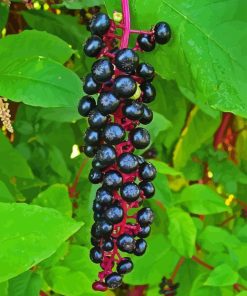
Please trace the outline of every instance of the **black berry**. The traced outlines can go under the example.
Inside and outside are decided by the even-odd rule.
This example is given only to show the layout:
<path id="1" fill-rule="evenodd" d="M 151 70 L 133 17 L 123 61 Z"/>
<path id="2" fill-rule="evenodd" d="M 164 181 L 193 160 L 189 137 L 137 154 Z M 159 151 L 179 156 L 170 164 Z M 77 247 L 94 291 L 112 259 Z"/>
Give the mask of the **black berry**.
<path id="1" fill-rule="evenodd" d="M 138 233 L 138 237 L 142 238 L 146 238 L 150 235 L 151 229 L 150 225 L 145 226 L 141 227 L 140 231 Z"/>
<path id="2" fill-rule="evenodd" d="M 143 114 L 140 120 L 139 119 L 140 123 L 141 123 L 145 125 L 146 125 L 152 122 L 153 118 L 153 113 L 151 109 L 147 106 L 144 103 L 143 105 Z"/>
<path id="3" fill-rule="evenodd" d="M 110 189 L 118 189 L 122 184 L 123 179 L 122 178 L 121 174 L 117 171 L 111 170 L 105 174 L 103 181 L 103 185 Z"/>
<path id="4" fill-rule="evenodd" d="M 90 258 L 92 262 L 97 263 L 101 263 L 101 262 L 103 258 L 103 254 L 101 250 L 100 249 L 100 248 L 95 247 L 91 249 L 90 252 Z"/>
<path id="5" fill-rule="evenodd" d="M 148 81 L 151 81 L 154 77 L 155 72 L 153 66 L 149 64 L 145 63 L 140 63 L 138 66 L 136 71 L 138 76 L 139 76 L 144 79 Z"/>
<path id="6" fill-rule="evenodd" d="M 93 170 L 92 168 L 89 174 L 89 178 L 88 176 L 90 182 L 94 184 L 100 184 L 98 183 L 102 182 L 103 178 L 103 176 L 102 172 L 98 170 L 93 168 Z"/>
<path id="7" fill-rule="evenodd" d="M 131 153 L 124 153 L 120 155 L 118 159 L 118 165 L 120 169 L 123 173 L 130 173 L 136 170 L 138 165 L 138 163 L 137 159 L 135 155 Z"/>
<path id="8" fill-rule="evenodd" d="M 97 82 L 102 83 L 106 82 L 110 80 L 114 72 L 114 69 L 112 64 L 108 59 L 104 58 L 98 60 L 93 64 L 92 69 L 92 73 L 93 77 Z"/>
<path id="9" fill-rule="evenodd" d="M 105 216 L 107 220 L 113 224 L 117 224 L 121 222 L 123 220 L 124 214 L 123 208 L 119 206 L 110 206 L 105 212 Z"/>
<path id="10" fill-rule="evenodd" d="M 100 138 L 100 132 L 98 130 L 94 130 L 90 128 L 88 128 L 85 133 L 84 138 L 85 143 L 88 145 L 95 146 L 99 144 Z"/>
<path id="11" fill-rule="evenodd" d="M 101 88 L 101 84 L 95 81 L 92 75 L 93 74 L 88 74 L 85 79 L 83 86 L 83 88 L 84 92 L 90 95 L 96 94 L 100 89 Z"/>
<path id="12" fill-rule="evenodd" d="M 140 210 L 139 210 L 137 214 L 137 221 L 141 226 L 145 226 L 149 225 L 153 222 L 154 218 L 154 216 L 153 211 L 149 208 L 144 208 Z"/>
<path id="13" fill-rule="evenodd" d="M 132 130 L 129 135 L 131 141 L 135 148 L 139 149 L 143 149 L 148 147 L 150 143 L 150 135 L 148 131 L 146 129 L 142 128 L 136 128 Z"/>
<path id="14" fill-rule="evenodd" d="M 155 193 L 155 188 L 151 182 L 142 181 L 139 185 L 140 190 L 142 190 L 145 197 L 148 198 L 148 199 L 153 197 Z"/>
<path id="15" fill-rule="evenodd" d="M 131 259 L 127 257 L 125 258 L 124 258 L 118 263 L 117 268 L 117 272 L 122 275 L 122 274 L 126 274 L 132 271 L 133 269 L 133 263 Z"/>
<path id="16" fill-rule="evenodd" d="M 101 128 L 105 125 L 107 121 L 107 117 L 102 114 L 99 110 L 95 109 L 91 112 L 90 113 L 88 118 L 88 122 L 91 127 L 97 129 Z"/>
<path id="17" fill-rule="evenodd" d="M 112 239 L 107 239 L 109 240 L 105 240 L 102 246 L 102 248 L 103 250 L 108 252 L 112 251 L 114 247 L 114 243 Z"/>
<path id="18" fill-rule="evenodd" d="M 129 74 L 130 74 L 135 70 L 138 65 L 139 61 L 139 57 L 138 56 L 133 50 L 127 48 L 125 49 L 118 50 L 118 51 L 115 57 L 115 61 L 116 67 L 120 70 Z"/>
<path id="19" fill-rule="evenodd" d="M 148 52 L 152 51 L 155 47 L 155 41 L 153 40 L 151 35 L 145 34 L 140 34 L 137 39 L 137 42 L 140 48 L 144 51 Z"/>
<path id="20" fill-rule="evenodd" d="M 169 25 L 165 22 L 158 22 L 154 28 L 155 36 L 155 41 L 160 44 L 165 44 L 170 40 L 171 36 L 171 29 Z"/>
<path id="21" fill-rule="evenodd" d="M 104 13 L 99 13 L 93 17 L 89 25 L 89 28 L 92 34 L 98 35 L 101 36 L 105 34 L 108 30 L 110 27 L 110 20 L 108 16 Z"/>
<path id="22" fill-rule="evenodd" d="M 96 154 L 97 150 L 95 147 L 88 145 L 84 147 L 83 146 L 83 151 L 85 155 L 91 158 L 92 157 Z"/>
<path id="23" fill-rule="evenodd" d="M 123 114 L 128 118 L 132 120 L 138 120 L 143 117 L 144 108 L 142 103 L 132 100 L 130 100 L 124 105 L 123 110 Z"/>
<path id="24" fill-rule="evenodd" d="M 116 95 L 121 98 L 129 98 L 134 95 L 137 89 L 137 86 L 135 81 L 132 77 L 128 76 L 120 76 L 116 78 L 113 85 L 113 90 Z"/>
<path id="25" fill-rule="evenodd" d="M 116 154 L 115 148 L 109 145 L 103 144 L 98 151 L 96 155 L 96 159 L 105 167 L 105 166 L 109 166 L 115 163 L 117 157 Z"/>
<path id="26" fill-rule="evenodd" d="M 140 176 L 142 180 L 151 181 L 156 177 L 156 174 L 157 172 L 154 166 L 150 163 L 145 162 L 145 163 L 140 166 L 139 171 L 139 176 Z"/>
<path id="27" fill-rule="evenodd" d="M 135 245 L 135 240 L 132 235 L 127 234 L 123 234 L 119 236 L 117 240 L 117 245 L 120 250 L 124 252 L 131 253 L 134 251 Z"/>
<path id="28" fill-rule="evenodd" d="M 104 92 L 102 93 L 101 93 L 98 99 L 98 105 L 97 103 L 98 108 L 102 114 L 107 115 L 115 112 L 118 107 L 120 103 L 120 100 L 111 92 Z"/>
<path id="29" fill-rule="evenodd" d="M 107 124 L 103 132 L 103 137 L 106 143 L 111 144 L 109 145 L 114 145 L 118 144 L 122 142 L 125 136 L 125 131 L 122 126 L 116 123 L 111 123 Z"/>
<path id="30" fill-rule="evenodd" d="M 111 204 L 113 200 L 113 196 L 111 192 L 108 190 L 104 188 L 99 188 L 96 193 L 96 200 L 98 203 L 106 206 Z"/>
<path id="31" fill-rule="evenodd" d="M 78 111 L 81 116 L 88 116 L 90 112 L 91 111 L 96 107 L 96 103 L 94 99 L 95 98 L 93 98 L 89 96 L 84 96 L 79 102 L 78 107 Z"/>
<path id="32" fill-rule="evenodd" d="M 113 289 L 115 289 L 121 286 L 122 282 L 122 277 L 116 272 L 114 272 L 112 273 L 105 278 L 105 282 L 108 288 Z"/>
<path id="33" fill-rule="evenodd" d="M 102 49 L 104 45 L 102 39 L 98 36 L 93 36 L 88 39 L 87 40 L 84 46 L 84 52 L 87 56 L 91 57 L 95 57 L 99 54 Z"/>
<path id="34" fill-rule="evenodd" d="M 133 202 L 137 200 L 139 198 L 140 194 L 140 190 L 137 184 L 130 182 L 126 183 L 121 187 L 121 188 L 120 192 L 123 199 L 128 202 Z"/>
<path id="35" fill-rule="evenodd" d="M 147 244 L 145 240 L 143 239 L 138 239 L 136 242 L 135 251 L 134 249 L 134 254 L 137 256 L 141 256 L 146 252 Z"/>
<path id="36" fill-rule="evenodd" d="M 152 102 L 155 99 L 156 95 L 156 91 L 153 85 L 149 82 L 142 83 L 140 87 L 143 93 L 142 98 L 143 102 L 148 103 Z"/>

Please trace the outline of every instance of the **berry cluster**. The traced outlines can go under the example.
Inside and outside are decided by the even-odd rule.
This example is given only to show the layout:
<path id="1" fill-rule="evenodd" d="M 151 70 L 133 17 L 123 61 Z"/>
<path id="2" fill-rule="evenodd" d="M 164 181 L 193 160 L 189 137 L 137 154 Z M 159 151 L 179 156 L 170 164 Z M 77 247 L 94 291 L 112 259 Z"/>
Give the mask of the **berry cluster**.
<path id="1" fill-rule="evenodd" d="M 89 175 L 89 180 L 94 184 L 103 183 L 97 191 L 93 204 L 94 218 L 95 222 L 91 230 L 93 247 L 90 252 L 90 257 L 93 262 L 99 264 L 103 270 L 99 273 L 99 280 L 92 285 L 95 290 L 102 291 L 119 287 L 122 283 L 123 275 L 130 272 L 133 268 L 133 261 L 128 257 L 122 257 L 122 253 L 133 254 L 140 256 L 145 253 L 147 246 L 145 239 L 150 233 L 154 216 L 152 210 L 148 207 L 143 207 L 137 211 L 133 209 L 140 207 L 145 199 L 149 199 L 153 197 L 155 189 L 152 183 L 156 175 L 156 168 L 142 157 L 134 154 L 134 149 L 146 149 L 150 143 L 150 134 L 145 128 L 139 127 L 139 123 L 146 125 L 152 121 L 153 113 L 147 105 L 155 99 L 156 92 L 152 82 L 154 75 L 154 68 L 149 64 L 140 62 L 136 51 L 141 48 L 146 48 L 142 40 L 138 37 L 139 48 L 131 49 L 118 45 L 119 36 L 115 33 L 117 28 L 124 28 L 122 23 L 117 24 L 104 13 L 98 13 L 92 20 L 89 26 L 92 35 L 86 42 L 84 46 L 84 53 L 90 57 L 96 57 L 97 61 L 92 65 L 91 73 L 85 77 L 83 88 L 86 95 L 79 102 L 78 111 L 83 116 L 88 117 L 89 128 L 86 130 L 84 138 L 85 143 L 84 152 L 88 157 L 92 157 L 92 169 Z M 158 23 L 150 33 L 150 42 L 166 43 L 170 37 L 170 31 L 164 32 L 163 24 L 168 28 L 166 23 Z M 92 96 L 98 93 L 97 102 Z"/>
<path id="2" fill-rule="evenodd" d="M 167 279 L 164 277 L 163 276 L 162 281 L 159 286 L 160 287 L 159 294 L 164 295 L 175 296 L 177 294 L 177 290 L 179 286 L 179 284 L 178 283 L 174 284 L 172 281 L 172 280 Z"/>

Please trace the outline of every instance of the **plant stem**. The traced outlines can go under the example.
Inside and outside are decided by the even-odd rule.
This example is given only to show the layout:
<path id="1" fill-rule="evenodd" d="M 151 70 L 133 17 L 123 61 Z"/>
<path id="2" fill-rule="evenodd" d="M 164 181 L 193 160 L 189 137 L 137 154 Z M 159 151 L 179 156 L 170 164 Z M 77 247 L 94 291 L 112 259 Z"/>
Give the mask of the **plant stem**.
<path id="1" fill-rule="evenodd" d="M 133 34 L 142 34 L 153 35 L 153 32 L 152 31 L 148 31 L 136 30 L 130 30 L 130 33 Z"/>
<path id="2" fill-rule="evenodd" d="M 79 169 L 75 179 L 71 187 L 70 186 L 68 187 L 69 193 L 69 195 L 71 198 L 76 197 L 76 189 L 79 182 L 80 177 L 82 172 L 88 161 L 88 158 L 87 158 L 85 159 L 84 159 Z"/>
<path id="3" fill-rule="evenodd" d="M 210 270 L 213 270 L 214 268 L 214 267 L 208 264 L 197 257 L 195 256 L 194 255 L 191 259 L 197 263 L 201 265 Z"/>
<path id="4" fill-rule="evenodd" d="M 144 286 L 136 286 L 131 289 L 128 294 L 128 296 L 143 296 L 145 291 L 148 286 L 146 285 L 142 285 Z"/>
<path id="5" fill-rule="evenodd" d="M 120 46 L 121 49 L 126 48 L 128 47 L 130 31 L 130 18 L 129 1 L 127 0 L 121 0 L 122 5 L 123 21 L 124 26 L 123 31 L 123 33 Z"/>
<path id="6" fill-rule="evenodd" d="M 183 257 L 181 257 L 176 266 L 175 267 L 175 268 L 170 278 L 172 281 L 173 282 L 179 270 L 183 264 L 185 260 L 185 258 Z"/>
<path id="7" fill-rule="evenodd" d="M 214 148 L 217 149 L 219 145 L 220 144 L 221 144 L 224 138 L 225 133 L 228 126 L 232 120 L 233 118 L 233 114 L 229 113 L 223 113 L 222 121 L 220 126 L 216 133 L 215 132 L 214 141 Z"/>

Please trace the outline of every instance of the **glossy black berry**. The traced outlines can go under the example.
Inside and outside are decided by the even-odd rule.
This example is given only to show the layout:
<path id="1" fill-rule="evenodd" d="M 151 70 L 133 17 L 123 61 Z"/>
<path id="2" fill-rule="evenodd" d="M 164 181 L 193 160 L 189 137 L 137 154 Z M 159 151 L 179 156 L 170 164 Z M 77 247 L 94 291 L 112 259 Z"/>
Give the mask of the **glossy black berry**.
<path id="1" fill-rule="evenodd" d="M 132 120 L 138 120 L 143 117 L 144 108 L 142 103 L 138 102 L 134 100 L 129 100 L 123 107 L 123 114 L 128 118 Z"/>
<path id="2" fill-rule="evenodd" d="M 137 200 L 139 198 L 140 194 L 140 190 L 137 184 L 130 182 L 124 183 L 120 190 L 121 195 L 123 199 L 127 202 L 133 202 Z"/>
<path id="3" fill-rule="evenodd" d="M 103 258 L 103 254 L 100 248 L 96 247 L 93 247 L 90 251 L 90 258 L 92 262 L 97 263 L 101 263 L 101 262 Z"/>
<path id="4" fill-rule="evenodd" d="M 104 188 L 99 188 L 96 193 L 96 201 L 102 205 L 107 206 L 111 204 L 113 200 L 113 196 L 111 192 L 108 190 Z"/>
<path id="5" fill-rule="evenodd" d="M 115 148 L 109 145 L 103 144 L 98 151 L 96 155 L 96 159 L 105 167 L 105 166 L 109 166 L 115 163 L 117 157 L 116 153 Z"/>
<path id="6" fill-rule="evenodd" d="M 101 128 L 105 125 L 107 121 L 107 117 L 102 114 L 99 110 L 95 109 L 89 113 L 88 122 L 91 127 L 97 129 Z"/>
<path id="7" fill-rule="evenodd" d="M 103 209 L 104 209 L 102 205 L 103 204 L 101 204 L 95 200 L 94 199 L 93 206 L 93 211 L 95 212 L 102 213 Z"/>
<path id="8" fill-rule="evenodd" d="M 115 289 L 121 286 L 122 282 L 122 277 L 116 272 L 114 272 L 112 273 L 105 278 L 105 282 L 108 288 L 113 289 Z"/>
<path id="9" fill-rule="evenodd" d="M 137 159 L 135 155 L 131 153 L 123 153 L 119 156 L 118 161 L 118 165 L 120 170 L 124 173 L 130 173 L 136 170 L 138 165 L 138 163 Z"/>
<path id="10" fill-rule="evenodd" d="M 141 256 L 145 253 L 147 248 L 147 244 L 145 240 L 143 239 L 138 239 L 136 242 L 135 251 L 134 249 L 134 254 L 137 256 Z"/>
<path id="11" fill-rule="evenodd" d="M 84 140 L 87 145 L 94 146 L 98 145 L 100 140 L 100 132 L 98 130 L 94 130 L 90 128 L 89 127 L 86 131 L 84 136 Z"/>
<path id="12" fill-rule="evenodd" d="M 103 218 L 102 213 L 98 212 L 94 212 L 94 217 L 93 215 L 94 221 L 98 221 L 102 219 Z"/>
<path id="13" fill-rule="evenodd" d="M 168 23 L 164 22 L 158 22 L 154 28 L 155 36 L 155 41 L 160 44 L 165 44 L 170 40 L 171 36 L 171 29 Z"/>
<path id="14" fill-rule="evenodd" d="M 147 125 L 148 124 L 152 122 L 153 118 L 153 113 L 151 109 L 147 106 L 144 103 L 143 106 L 143 114 L 140 120 L 139 120 L 141 124 Z"/>
<path id="15" fill-rule="evenodd" d="M 102 248 L 104 251 L 108 252 L 112 251 L 114 247 L 114 243 L 112 239 L 107 239 L 109 240 L 105 240 L 102 246 Z"/>
<path id="16" fill-rule="evenodd" d="M 132 235 L 127 234 L 123 234 L 119 236 L 117 240 L 117 245 L 120 250 L 124 252 L 131 253 L 134 251 L 135 245 L 135 240 Z"/>
<path id="17" fill-rule="evenodd" d="M 143 94 L 142 97 L 143 102 L 148 103 L 152 102 L 155 98 L 156 96 L 156 91 L 154 86 L 149 82 L 144 82 L 146 83 L 141 84 L 140 88 L 141 88 Z"/>
<path id="18" fill-rule="evenodd" d="M 97 103 L 98 108 L 102 114 L 107 115 L 115 112 L 118 107 L 120 103 L 120 100 L 111 92 L 104 92 L 102 93 L 101 93 L 98 99 L 98 105 Z"/>
<path id="19" fill-rule="evenodd" d="M 136 71 L 138 76 L 146 80 L 146 81 L 150 81 L 154 78 L 155 72 L 155 71 L 152 65 L 145 63 L 140 63 L 138 66 Z"/>
<path id="20" fill-rule="evenodd" d="M 145 158 L 143 156 L 139 155 L 135 156 L 137 157 L 138 164 L 140 165 L 144 163 L 145 162 Z"/>
<path id="21" fill-rule="evenodd" d="M 88 145 L 84 147 L 83 146 L 83 151 L 85 155 L 91 158 L 92 157 L 96 154 L 97 150 L 96 147 L 95 147 Z"/>
<path id="22" fill-rule="evenodd" d="M 104 219 L 97 221 L 96 224 L 96 231 L 98 231 L 100 233 L 101 237 L 109 237 L 111 234 L 113 229 L 113 225 L 108 221 Z"/>
<path id="23" fill-rule="evenodd" d="M 131 49 L 126 48 L 124 49 L 118 50 L 118 51 L 115 57 L 115 64 L 118 69 L 122 71 L 128 73 L 126 74 L 130 74 L 135 70 L 138 65 L 139 61 L 139 58 L 135 51 L 134 51 Z"/>
<path id="24" fill-rule="evenodd" d="M 132 260 L 130 258 L 126 257 L 127 258 L 124 258 L 118 263 L 117 268 L 117 272 L 122 275 L 122 274 L 126 274 L 132 271 L 134 266 Z"/>
<path id="25" fill-rule="evenodd" d="M 91 237 L 91 244 L 94 246 L 98 246 L 100 242 L 100 239 L 94 238 L 96 237 Z"/>
<path id="26" fill-rule="evenodd" d="M 95 98 L 93 98 L 89 96 L 84 96 L 79 102 L 78 107 L 78 111 L 81 116 L 88 116 L 91 111 L 96 107 L 96 103 L 94 99 Z"/>
<path id="27" fill-rule="evenodd" d="M 118 189 L 122 184 L 123 180 L 121 174 L 117 171 L 111 170 L 106 173 L 105 174 L 103 181 L 103 185 L 107 188 L 112 189 Z"/>
<path id="28" fill-rule="evenodd" d="M 134 147 L 138 149 L 143 149 L 148 147 L 150 143 L 150 135 L 148 131 L 146 129 L 142 128 L 135 128 L 130 132 L 129 137 Z"/>
<path id="29" fill-rule="evenodd" d="M 110 20 L 107 14 L 103 13 L 99 13 L 93 17 L 89 25 L 89 28 L 92 34 L 98 35 L 101 36 L 105 34 L 108 30 L 110 27 Z"/>
<path id="30" fill-rule="evenodd" d="M 101 87 L 101 84 L 95 81 L 91 73 L 87 75 L 84 82 L 83 87 L 84 92 L 90 95 L 97 94 Z"/>
<path id="31" fill-rule="evenodd" d="M 121 143 L 123 140 L 125 136 L 125 131 L 122 126 L 116 123 L 111 123 L 107 124 L 102 134 L 103 138 L 107 144 L 114 145 Z"/>
<path id="32" fill-rule="evenodd" d="M 92 66 L 92 73 L 94 80 L 95 80 L 100 83 L 102 83 L 106 82 L 110 80 L 114 72 L 114 68 L 112 64 L 108 59 L 104 58 L 97 60 Z"/>
<path id="33" fill-rule="evenodd" d="M 113 205 L 106 210 L 104 214 L 106 219 L 113 224 L 117 224 L 121 222 L 123 220 L 124 214 L 123 208 L 120 206 Z"/>
<path id="34" fill-rule="evenodd" d="M 135 81 L 132 77 L 128 76 L 120 76 L 116 78 L 113 85 L 113 92 L 120 98 L 129 98 L 134 95 L 137 89 L 137 86 Z"/>
<path id="35" fill-rule="evenodd" d="M 98 183 L 102 182 L 103 178 L 103 175 L 101 171 L 93 168 L 93 170 L 92 168 L 89 174 L 89 178 L 88 176 L 89 181 L 93 184 L 100 184 Z"/>
<path id="36" fill-rule="evenodd" d="M 140 231 L 138 233 L 138 237 L 142 238 L 146 238 L 150 235 L 151 229 L 150 225 L 145 226 L 141 227 Z"/>
<path id="37" fill-rule="evenodd" d="M 153 211 L 149 208 L 144 208 L 140 210 L 139 210 L 137 214 L 137 221 L 141 226 L 141 227 L 149 225 L 153 222 L 154 218 L 154 216 Z"/>
<path id="38" fill-rule="evenodd" d="M 140 190 L 142 190 L 145 197 L 146 198 L 148 199 L 153 197 L 155 193 L 155 189 L 154 185 L 150 182 L 142 181 L 139 185 Z"/>
<path id="39" fill-rule="evenodd" d="M 99 54 L 102 49 L 104 45 L 102 39 L 98 36 L 90 36 L 92 37 L 88 38 L 85 44 L 83 50 L 84 48 L 84 53 L 89 57 L 95 57 Z"/>
<path id="40" fill-rule="evenodd" d="M 150 181 L 154 180 L 154 179 L 156 176 L 157 172 L 155 166 L 150 163 L 146 162 L 140 166 L 139 171 L 139 175 L 141 179 L 146 181 Z"/>
<path id="41" fill-rule="evenodd" d="M 155 40 L 153 40 L 152 36 L 147 34 L 140 34 L 137 39 L 137 42 L 140 48 L 144 51 L 148 52 L 152 51 L 155 47 Z"/>
<path id="42" fill-rule="evenodd" d="M 103 164 L 98 160 L 97 155 L 96 155 L 92 161 L 92 167 L 95 169 L 102 170 L 106 168 L 108 166 L 104 164 Z"/>

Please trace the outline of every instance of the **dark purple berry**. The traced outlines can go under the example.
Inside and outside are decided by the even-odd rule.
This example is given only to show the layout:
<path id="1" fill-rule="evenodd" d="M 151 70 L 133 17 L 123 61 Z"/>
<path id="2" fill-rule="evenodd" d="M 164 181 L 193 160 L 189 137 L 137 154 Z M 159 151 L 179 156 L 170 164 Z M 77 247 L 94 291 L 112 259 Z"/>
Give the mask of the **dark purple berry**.
<path id="1" fill-rule="evenodd" d="M 120 100 L 111 92 L 104 92 L 102 93 L 101 93 L 98 99 L 98 105 L 97 103 L 98 108 L 103 115 L 107 115 L 115 112 L 118 107 L 120 103 Z"/>
<path id="2" fill-rule="evenodd" d="M 130 132 L 129 137 L 134 147 L 138 149 L 143 149 L 148 147 L 150 143 L 150 135 L 148 131 L 146 129 L 142 128 L 139 127 L 134 129 Z"/>
<path id="3" fill-rule="evenodd" d="M 152 102 L 155 99 L 156 95 L 156 91 L 153 85 L 149 82 L 146 82 L 142 84 L 141 83 L 140 87 L 142 91 L 143 95 L 142 93 L 142 98 L 143 102 L 148 103 Z"/>
<path id="4" fill-rule="evenodd" d="M 108 190 L 104 188 L 99 188 L 96 193 L 96 201 L 101 204 L 106 206 L 111 204 L 113 200 L 113 196 L 111 192 Z"/>
<path id="5" fill-rule="evenodd" d="M 150 182 L 142 181 L 139 185 L 140 190 L 142 190 L 145 197 L 146 198 L 148 199 L 153 197 L 155 193 L 155 189 L 154 185 Z"/>
<path id="6" fill-rule="evenodd" d="M 90 128 L 89 127 L 86 131 L 84 136 L 84 140 L 87 145 L 94 146 L 98 145 L 100 140 L 100 132 L 98 130 L 94 130 Z"/>
<path id="7" fill-rule="evenodd" d="M 114 72 L 114 68 L 112 64 L 108 59 L 104 58 L 97 60 L 92 66 L 92 73 L 94 80 L 100 83 L 102 83 L 106 82 L 110 80 Z"/>
<path id="8" fill-rule="evenodd" d="M 84 82 L 83 87 L 84 92 L 90 95 L 97 94 L 101 87 L 101 84 L 95 81 L 91 73 L 87 75 Z"/>
<path id="9" fill-rule="evenodd" d="M 150 225 L 145 226 L 141 227 L 141 228 L 138 234 L 138 237 L 142 238 L 146 238 L 150 235 L 151 229 Z"/>
<path id="10" fill-rule="evenodd" d="M 137 42 L 140 48 L 144 51 L 148 52 L 152 51 L 155 47 L 155 41 L 153 40 L 151 35 L 145 34 L 140 34 L 137 39 Z"/>
<path id="11" fill-rule="evenodd" d="M 123 220 L 124 214 L 123 208 L 119 206 L 113 205 L 106 210 L 104 214 L 106 219 L 113 224 L 117 224 L 121 222 Z"/>
<path id="12" fill-rule="evenodd" d="M 98 183 L 102 182 L 103 178 L 103 175 L 101 171 L 93 168 L 93 170 L 92 168 L 89 174 L 89 178 L 88 176 L 90 182 L 94 184 L 100 184 Z"/>
<path id="13" fill-rule="evenodd" d="M 124 258 L 118 263 L 117 268 L 117 272 L 122 275 L 122 274 L 126 274 L 132 271 L 134 266 L 132 260 L 130 258 L 126 257 L 127 258 Z"/>
<path id="14" fill-rule="evenodd" d="M 92 37 L 88 38 L 84 46 L 84 53 L 89 57 L 95 57 L 99 54 L 102 49 L 104 45 L 102 39 L 98 36 L 90 36 Z"/>
<path id="15" fill-rule="evenodd" d="M 116 145 L 122 142 L 125 136 L 125 131 L 122 126 L 116 123 L 110 123 L 108 124 L 107 124 L 102 134 L 103 138 L 104 138 L 105 142 L 111 145 Z"/>
<path id="16" fill-rule="evenodd" d="M 78 107 L 78 111 L 81 116 L 88 116 L 91 111 L 96 107 L 96 103 L 94 99 L 95 98 L 93 98 L 89 96 L 84 96 L 79 102 Z"/>
<path id="17" fill-rule="evenodd" d="M 157 173 L 156 169 L 153 165 L 153 164 L 145 162 L 145 163 L 140 166 L 139 171 L 139 175 L 141 179 L 146 181 L 150 181 L 154 180 L 154 177 L 155 179 Z"/>
<path id="18" fill-rule="evenodd" d="M 137 184 L 130 182 L 124 183 L 120 190 L 122 198 L 127 202 L 132 202 L 136 201 L 139 198 L 140 194 L 140 190 Z"/>
<path id="19" fill-rule="evenodd" d="M 93 247 L 90 251 L 90 258 L 92 262 L 97 263 L 101 263 L 103 258 L 103 254 L 101 250 L 99 250 L 101 249 L 97 247 Z"/>
<path id="20" fill-rule="evenodd" d="M 139 66 L 138 66 L 136 71 L 138 76 L 146 80 L 146 81 L 150 81 L 154 78 L 155 72 L 153 66 L 149 64 L 145 63 L 140 63 Z"/>
<path id="21" fill-rule="evenodd" d="M 140 225 L 141 227 L 149 225 L 153 222 L 154 218 L 154 216 L 153 211 L 149 208 L 144 208 L 140 210 L 139 210 L 137 214 L 137 221 Z"/>
<path id="22" fill-rule="evenodd" d="M 108 30 L 110 27 L 110 20 L 107 14 L 103 13 L 99 13 L 93 17 L 89 25 L 89 28 L 92 34 L 98 35 L 101 36 L 105 34 Z"/>
<path id="23" fill-rule="evenodd" d="M 123 114 L 128 118 L 132 120 L 138 120 L 143 117 L 144 108 L 142 103 L 138 102 L 134 100 L 129 100 L 123 107 Z"/>
<path id="24" fill-rule="evenodd" d="M 96 224 L 96 231 L 98 231 L 99 232 L 101 237 L 109 237 L 111 234 L 113 229 L 113 225 L 108 221 L 104 219 L 97 221 Z"/>
<path id="25" fill-rule="evenodd" d="M 102 114 L 99 110 L 95 109 L 89 114 L 88 121 L 89 125 L 93 128 L 98 129 L 102 128 L 106 123 L 107 121 L 107 117 Z"/>
<path id="26" fill-rule="evenodd" d="M 171 36 L 171 29 L 168 23 L 164 22 L 158 22 L 154 28 L 155 36 L 155 41 L 160 44 L 165 44 L 170 40 Z"/>
<path id="27" fill-rule="evenodd" d="M 144 103 L 143 106 L 143 114 L 140 120 L 139 120 L 141 124 L 147 125 L 148 124 L 152 122 L 153 118 L 153 113 L 151 109 L 147 106 Z"/>
<path id="28" fill-rule="evenodd" d="M 135 240 L 132 235 L 126 234 L 121 234 L 117 239 L 117 245 L 120 250 L 124 252 L 131 253 L 134 251 L 135 245 Z"/>
<path id="29" fill-rule="evenodd" d="M 102 248 L 104 251 L 108 252 L 112 251 L 114 247 L 114 243 L 112 239 L 107 239 L 109 240 L 105 240 L 102 246 Z"/>
<path id="30" fill-rule="evenodd" d="M 132 77 L 128 76 L 125 76 L 121 75 L 123 76 L 118 76 L 115 80 L 113 86 L 113 92 L 120 98 L 128 98 L 132 97 L 135 93 L 137 89 L 137 86 L 135 81 Z"/>
<path id="31" fill-rule="evenodd" d="M 141 256 L 145 253 L 147 248 L 147 244 L 145 240 L 143 239 L 138 239 L 136 242 L 135 251 L 134 249 L 134 254 L 137 256 Z"/>
<path id="32" fill-rule="evenodd" d="M 122 277 L 116 272 L 114 272 L 112 273 L 105 278 L 105 282 L 108 288 L 113 289 L 115 289 L 121 286 L 122 282 Z"/>
<path id="33" fill-rule="evenodd" d="M 106 173 L 105 174 L 103 181 L 103 185 L 107 188 L 112 189 L 112 190 L 117 189 L 121 186 L 123 181 L 122 176 L 118 171 L 111 170 Z"/>
<path id="34" fill-rule="evenodd" d="M 120 155 L 118 159 L 118 165 L 121 171 L 121 172 L 126 173 L 130 173 L 136 170 L 138 166 L 138 162 L 136 156 L 134 154 L 130 153 L 124 153 Z"/>
<path id="35" fill-rule="evenodd" d="M 115 57 L 115 63 L 117 68 L 122 71 L 128 73 L 126 74 L 130 74 L 135 70 L 138 65 L 139 61 L 139 57 L 138 56 L 132 49 L 125 48 L 125 49 L 118 50 L 118 51 Z"/>
<path id="36" fill-rule="evenodd" d="M 107 167 L 105 166 L 109 166 L 115 163 L 117 157 L 116 153 L 115 148 L 109 145 L 103 144 L 98 151 L 96 155 L 96 159 L 100 162 L 102 166 Z"/>
<path id="37" fill-rule="evenodd" d="M 91 158 L 92 157 L 96 154 L 97 150 L 95 147 L 88 145 L 84 147 L 83 146 L 83 151 L 85 155 Z"/>

